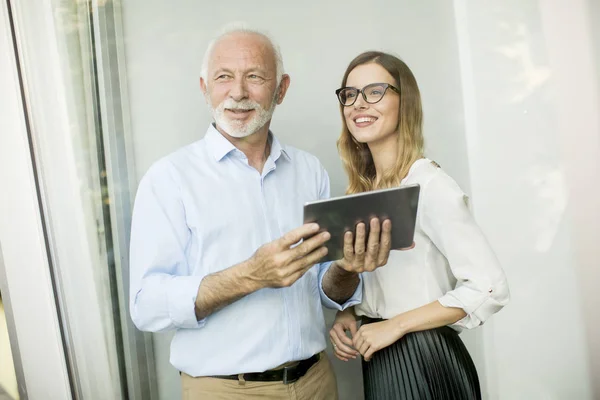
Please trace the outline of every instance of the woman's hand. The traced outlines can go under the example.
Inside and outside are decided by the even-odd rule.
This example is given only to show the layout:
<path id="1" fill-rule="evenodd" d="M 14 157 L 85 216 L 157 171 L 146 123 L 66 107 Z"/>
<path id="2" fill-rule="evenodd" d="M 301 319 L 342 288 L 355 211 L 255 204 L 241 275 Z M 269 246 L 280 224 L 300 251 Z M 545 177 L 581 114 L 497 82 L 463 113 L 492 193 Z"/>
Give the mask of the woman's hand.
<path id="1" fill-rule="evenodd" d="M 334 323 L 330 331 L 330 338 L 333 345 L 335 356 L 343 361 L 347 361 L 351 358 L 355 359 L 358 353 L 352 346 L 353 344 L 353 340 L 347 336 L 346 331 L 350 331 L 352 338 L 357 334 L 357 325 L 355 316 L 352 308 L 349 308 L 343 311 L 339 311 L 336 316 Z"/>
<path id="2" fill-rule="evenodd" d="M 374 353 L 394 343 L 408 333 L 422 331 L 452 324 L 467 316 L 465 312 L 462 308 L 447 307 L 443 306 L 437 300 L 428 304 L 407 312 L 398 315 L 391 319 L 380 322 L 363 325 L 353 337 L 353 347 L 363 355 L 365 361 L 369 361 Z"/>
<path id="3" fill-rule="evenodd" d="M 353 345 L 363 356 L 365 361 L 370 361 L 374 353 L 392 344 L 401 338 L 404 334 L 397 321 L 392 319 L 380 322 L 367 324 L 361 326 L 356 335 L 353 335 Z"/>

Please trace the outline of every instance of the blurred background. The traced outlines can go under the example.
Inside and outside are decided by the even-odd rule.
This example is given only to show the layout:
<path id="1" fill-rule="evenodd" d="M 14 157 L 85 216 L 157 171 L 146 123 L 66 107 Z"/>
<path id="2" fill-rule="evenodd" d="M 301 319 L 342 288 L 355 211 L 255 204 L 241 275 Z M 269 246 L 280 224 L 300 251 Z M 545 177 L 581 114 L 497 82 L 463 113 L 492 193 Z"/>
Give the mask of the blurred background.
<path id="1" fill-rule="evenodd" d="M 342 127 L 335 93 L 349 60 L 365 50 L 383 50 L 400 56 L 413 70 L 421 90 L 424 106 L 427 156 L 437 161 L 471 197 L 475 217 L 496 251 L 508 277 L 512 298 L 510 304 L 481 328 L 460 334 L 477 364 L 485 399 L 600 399 L 600 340 L 600 291 L 600 234 L 600 2 L 596 0 L 476 0 L 372 1 L 343 0 L 290 2 L 201 2 L 190 0 L 9 0 L 0 4 L 0 293 L 0 399 L 172 399 L 181 397 L 179 374 L 169 363 L 170 334 L 144 334 L 134 329 L 128 314 L 128 246 L 131 209 L 139 180 L 153 162 L 175 150 L 202 138 L 212 118 L 199 88 L 199 71 L 206 46 L 223 25 L 237 20 L 269 32 L 280 45 L 291 85 L 284 102 L 275 112 L 272 129 L 281 141 L 317 155 L 330 174 L 333 196 L 342 195 L 347 182 L 334 144 Z M 362 399 L 361 363 L 334 361 L 341 399 Z M 326 310 L 328 327 L 335 313 Z"/>

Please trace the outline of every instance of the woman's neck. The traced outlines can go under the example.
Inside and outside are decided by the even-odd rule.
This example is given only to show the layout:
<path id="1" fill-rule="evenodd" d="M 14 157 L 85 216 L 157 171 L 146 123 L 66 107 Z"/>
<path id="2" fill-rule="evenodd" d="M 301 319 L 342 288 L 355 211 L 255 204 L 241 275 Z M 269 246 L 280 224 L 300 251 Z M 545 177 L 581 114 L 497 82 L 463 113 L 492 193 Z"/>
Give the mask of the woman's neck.
<path id="1" fill-rule="evenodd" d="M 396 163 L 398 155 L 397 135 L 391 135 L 382 140 L 368 144 L 373 160 L 376 172 L 376 186 L 381 181 L 387 172 L 393 169 Z"/>

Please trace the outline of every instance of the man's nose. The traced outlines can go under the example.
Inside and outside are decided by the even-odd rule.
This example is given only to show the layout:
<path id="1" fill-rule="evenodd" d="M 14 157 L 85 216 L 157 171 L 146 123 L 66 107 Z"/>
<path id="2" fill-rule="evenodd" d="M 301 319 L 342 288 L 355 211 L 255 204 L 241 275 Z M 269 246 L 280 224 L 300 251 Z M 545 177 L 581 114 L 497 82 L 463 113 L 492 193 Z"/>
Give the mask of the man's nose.
<path id="1" fill-rule="evenodd" d="M 236 101 L 240 101 L 248 97 L 248 92 L 245 80 L 243 78 L 239 78 L 234 81 L 230 90 L 229 95 L 232 99 Z"/>

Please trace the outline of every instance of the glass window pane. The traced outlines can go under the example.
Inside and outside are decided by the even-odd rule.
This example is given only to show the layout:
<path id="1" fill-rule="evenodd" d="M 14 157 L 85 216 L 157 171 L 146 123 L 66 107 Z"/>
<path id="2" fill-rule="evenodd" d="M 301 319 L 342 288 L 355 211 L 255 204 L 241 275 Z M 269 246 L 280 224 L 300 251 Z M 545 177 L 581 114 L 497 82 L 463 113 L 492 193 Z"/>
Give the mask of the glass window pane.
<path id="1" fill-rule="evenodd" d="M 2 301 L 1 292 L 0 295 L 0 399 L 4 400 L 19 399 L 18 387 L 12 355 L 4 306 Z"/>
<path id="2" fill-rule="evenodd" d="M 344 1 L 273 4 L 258 13 L 255 4 L 242 1 L 223 3 L 183 2 L 177 6 L 161 1 L 81 1 L 51 0 L 37 17 L 26 4 L 13 7 L 18 17 L 28 102 L 32 116 L 35 161 L 42 180 L 41 192 L 68 351 L 67 357 L 78 394 L 86 398 L 102 390 L 105 398 L 170 399 L 182 396 L 181 376 L 171 360 L 186 353 L 176 345 L 202 329 L 191 300 L 183 310 L 171 308 L 173 281 L 190 283 L 180 287 L 195 292 L 202 277 L 242 263 L 259 248 L 302 222 L 302 203 L 307 191 L 297 186 L 287 209 L 277 201 L 261 203 L 265 218 L 255 218 L 255 231 L 243 238 L 254 244 L 242 257 L 233 246 L 217 258 L 206 243 L 216 237 L 218 246 L 232 239 L 229 230 L 242 219 L 231 216 L 243 209 L 252 214 L 251 195 L 263 195 L 265 186 L 228 193 L 229 174 L 200 192 L 193 192 L 203 182 L 189 171 L 207 171 L 206 157 L 177 171 L 172 155 L 189 145 L 201 146 L 214 119 L 224 146 L 244 150 L 244 142 L 224 133 L 217 113 L 250 114 L 261 111 L 250 101 L 233 110 L 237 98 L 250 99 L 270 82 L 262 73 L 223 67 L 231 77 L 204 87 L 200 83 L 204 62 L 205 50 L 222 27 L 237 19 L 269 32 L 279 45 L 291 84 L 282 103 L 277 104 L 269 128 L 280 142 L 314 155 L 328 174 L 331 196 L 344 196 L 350 184 L 336 144 L 349 121 L 356 122 L 353 145 L 376 157 L 377 144 L 358 130 L 403 126 L 403 119 L 385 122 L 387 100 L 399 101 L 393 111 L 400 114 L 417 94 L 406 80 L 395 82 L 401 94 L 388 89 L 379 104 L 361 102 L 341 109 L 334 91 L 343 85 L 361 87 L 393 77 L 381 64 L 377 73 L 352 75 L 342 83 L 347 66 L 355 56 L 369 49 L 381 49 L 401 58 L 415 76 L 423 106 L 425 153 L 434 174 L 448 176 L 456 191 L 504 269 L 513 297 L 508 307 L 478 329 L 458 329 L 477 368 L 484 397 L 503 398 L 547 396 L 589 399 L 600 390 L 591 379 L 600 369 L 593 361 L 600 321 L 592 316 L 600 248 L 590 241 L 598 233 L 600 194 L 595 188 L 600 154 L 600 59 L 597 2 L 577 0 L 566 5 L 517 0 L 495 4 L 468 1 L 388 2 L 381 0 L 368 4 Z M 447 248 L 423 227 L 420 245 L 435 251 L 451 288 L 429 280 L 435 272 L 429 252 L 413 265 L 409 255 L 395 266 L 416 283 L 403 289 L 404 298 L 388 317 L 397 317 L 441 299 L 459 286 L 469 287 L 472 275 L 460 277 L 452 251 L 462 254 L 463 246 Z M 155 214 L 181 217 L 164 219 L 165 232 L 137 236 L 153 242 L 144 253 L 161 260 L 143 272 L 144 279 L 155 283 L 130 295 L 130 238 L 135 197 L 148 192 L 163 201 L 149 204 Z M 345 362 L 335 359 L 328 334 L 321 338 L 336 374 L 341 399 L 361 399 L 364 390 L 361 358 Z M 224 322 L 203 355 L 185 364 L 220 374 L 221 356 L 228 350 L 222 342 L 234 329 Z M 149 288 L 165 296 L 156 298 L 154 316 L 143 333 L 134 326 L 130 312 Z M 371 316 L 383 316 L 389 298 L 374 285 L 364 292 L 363 303 L 377 308 Z M 489 286 L 474 307 L 456 305 L 473 321 L 497 288 Z M 306 325 L 278 336 L 291 337 L 289 348 L 304 347 Z M 325 307 L 313 322 L 328 332 L 337 314 Z M 181 259 L 162 259 L 162 250 L 181 237 Z M 334 21 L 359 21 L 352 34 L 342 35 Z M 159 169 L 163 185 L 143 187 L 144 177 Z M 242 346 L 253 326 L 242 326 L 233 346 Z M 372 161 L 366 183 L 385 176 Z M 364 92 L 371 103 L 379 99 L 384 90 L 371 87 Z M 383 288 L 388 281 L 375 273 L 366 275 Z M 570 351 L 559 359 L 547 352 L 558 347 Z M 319 292 L 317 286 L 297 297 L 305 299 Z M 255 301 L 254 291 L 236 302 Z M 341 92 L 340 99 L 354 100 L 355 94 Z M 372 117 L 356 123 L 359 112 Z M 220 89 L 226 102 L 214 100 Z M 207 345 L 198 341 L 188 352 Z M 226 315 L 231 305 L 214 312 Z M 257 182 L 269 175 L 260 170 Z"/>

